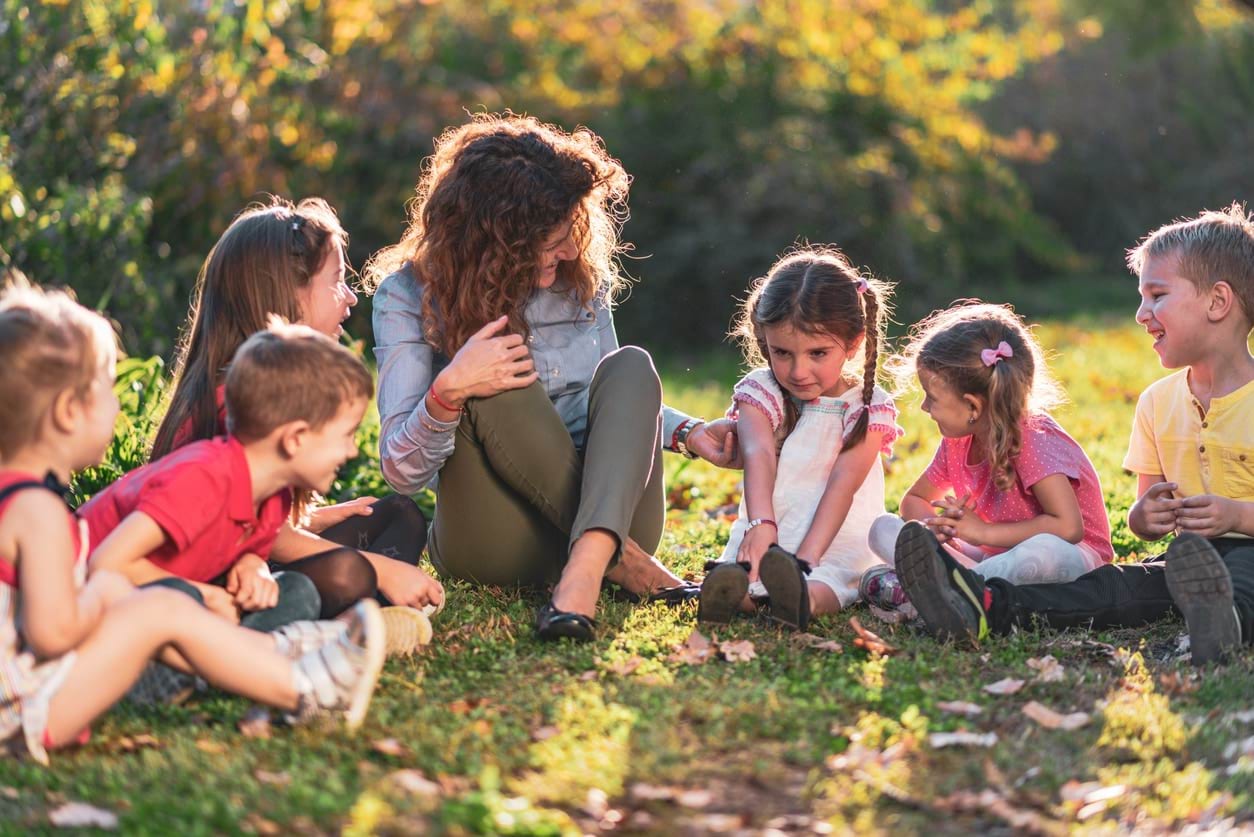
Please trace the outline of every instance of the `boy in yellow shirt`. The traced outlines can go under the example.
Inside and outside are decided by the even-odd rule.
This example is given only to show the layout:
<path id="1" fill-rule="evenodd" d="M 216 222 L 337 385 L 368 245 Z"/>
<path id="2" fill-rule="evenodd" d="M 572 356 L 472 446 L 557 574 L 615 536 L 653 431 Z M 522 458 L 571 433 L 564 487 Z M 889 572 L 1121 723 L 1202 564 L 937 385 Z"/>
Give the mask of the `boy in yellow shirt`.
<path id="1" fill-rule="evenodd" d="M 896 566 L 903 586 L 933 635 L 942 639 L 965 636 L 975 640 L 1041 619 L 1054 628 L 1134 626 L 1154 621 L 1178 609 L 1187 621 L 1195 664 L 1211 661 L 1254 637 L 1254 365 L 1247 343 L 1254 323 L 1254 218 L 1236 203 L 1228 209 L 1167 225 L 1151 233 L 1129 253 L 1128 266 L 1139 278 L 1140 305 L 1135 318 L 1146 329 L 1164 368 L 1181 370 L 1152 384 L 1140 397 L 1124 467 L 1138 476 L 1138 498 L 1128 514 L 1129 529 L 1148 542 L 1178 532 L 1163 560 L 1101 567 L 1068 584 L 1015 585 L 1000 579 L 985 580 L 960 565 L 939 548 L 936 534 L 946 535 L 945 516 L 906 526 L 897 542 Z"/>

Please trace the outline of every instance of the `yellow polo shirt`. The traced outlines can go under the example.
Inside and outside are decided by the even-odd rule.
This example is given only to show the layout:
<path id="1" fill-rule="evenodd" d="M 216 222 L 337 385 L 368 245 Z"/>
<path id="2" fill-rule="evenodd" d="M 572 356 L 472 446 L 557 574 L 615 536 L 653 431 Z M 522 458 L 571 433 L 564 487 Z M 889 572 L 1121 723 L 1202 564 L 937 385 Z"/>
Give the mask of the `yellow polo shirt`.
<path id="1" fill-rule="evenodd" d="M 1138 474 L 1162 474 L 1166 480 L 1180 485 L 1176 496 L 1211 494 L 1245 502 L 1254 502 L 1254 381 L 1229 394 L 1212 400 L 1206 413 L 1188 388 L 1187 367 L 1149 385 L 1139 398 L 1128 450 L 1122 467 Z"/>

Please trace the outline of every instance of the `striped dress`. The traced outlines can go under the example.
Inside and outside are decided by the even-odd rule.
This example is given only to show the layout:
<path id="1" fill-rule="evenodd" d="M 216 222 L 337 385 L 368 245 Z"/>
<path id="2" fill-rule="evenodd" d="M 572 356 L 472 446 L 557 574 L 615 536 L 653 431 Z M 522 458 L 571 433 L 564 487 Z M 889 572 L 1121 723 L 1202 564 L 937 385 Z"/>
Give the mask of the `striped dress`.
<path id="1" fill-rule="evenodd" d="M 0 556 L 0 745 L 19 751 L 24 749 L 42 764 L 48 765 L 45 741 L 49 703 L 71 669 L 75 658 L 74 651 L 50 660 L 39 660 L 27 646 L 21 634 L 22 608 L 16 567 L 11 556 Z M 81 524 L 67 509 L 67 520 L 73 531 L 76 551 L 75 582 L 79 588 L 85 582 L 87 540 Z M 18 482 L 42 480 L 29 474 L 7 471 L 0 473 L 0 490 Z M 0 517 L 14 497 L 16 493 L 0 501 Z"/>

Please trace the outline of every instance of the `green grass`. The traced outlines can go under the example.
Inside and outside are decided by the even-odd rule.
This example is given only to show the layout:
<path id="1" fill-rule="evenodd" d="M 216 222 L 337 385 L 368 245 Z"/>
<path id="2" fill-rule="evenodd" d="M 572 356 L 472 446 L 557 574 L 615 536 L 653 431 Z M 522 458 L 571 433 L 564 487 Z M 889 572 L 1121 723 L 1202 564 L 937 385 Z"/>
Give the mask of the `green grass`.
<path id="1" fill-rule="evenodd" d="M 1149 829 L 1251 817 L 1254 765 L 1224 751 L 1254 734 L 1254 717 L 1247 717 L 1254 654 L 1198 673 L 1175 658 L 1182 622 L 1167 621 L 1147 630 L 1020 634 L 988 641 L 977 651 L 942 646 L 904 626 L 879 625 L 863 608 L 818 621 L 812 632 L 841 643 L 843 652 L 809 648 L 789 634 L 755 621 L 740 621 L 717 637 L 753 641 L 756 659 L 691 666 L 668 659 L 694 627 L 694 611 L 602 600 L 599 639 L 590 645 L 540 645 L 530 630 L 537 597 L 453 584 L 430 651 L 417 659 L 389 663 L 368 722 L 355 738 L 331 728 L 275 729 L 268 740 L 245 738 L 236 729 L 246 702 L 221 696 L 155 712 L 119 708 L 97 724 L 90 745 L 55 756 L 50 771 L 30 762 L 0 761 L 0 830 L 47 830 L 48 812 L 67 800 L 85 801 L 119 813 L 124 830 L 154 832 L 534 833 L 802 828 L 823 820 L 836 831 L 933 832 Z M 1119 552 L 1127 557 L 1143 551 L 1123 523 L 1135 482 L 1119 468 L 1136 397 L 1144 385 L 1163 374 L 1139 329 L 1117 320 L 1045 325 L 1040 333 L 1073 400 L 1057 417 L 1085 447 L 1103 479 Z M 718 555 L 729 523 L 715 510 L 737 498 L 738 475 L 667 457 L 672 507 L 661 556 L 682 573 L 697 577 L 705 560 Z M 723 411 L 737 367 L 729 348 L 726 357 L 664 374 L 668 402 L 708 417 Z M 888 466 L 890 504 L 929 461 L 937 436 L 913 398 L 900 404 L 906 433 Z M 1062 713 L 1085 711 L 1093 720 L 1075 731 L 1043 729 L 1021 713 L 1032 699 Z M 896 657 L 873 657 L 852 645 L 851 614 L 902 650 Z M 997 733 L 992 748 L 934 748 L 929 733 L 964 730 Z M 1050 654 L 1063 665 L 1063 680 L 1041 683 L 1027 661 Z M 977 702 L 984 711 L 972 719 L 942 713 L 937 703 L 955 700 Z M 1017 695 L 993 696 L 981 686 L 1008 677 L 1029 681 Z M 368 466 L 350 472 L 342 489 L 375 485 Z M 372 744 L 388 737 L 402 744 L 383 753 Z"/>

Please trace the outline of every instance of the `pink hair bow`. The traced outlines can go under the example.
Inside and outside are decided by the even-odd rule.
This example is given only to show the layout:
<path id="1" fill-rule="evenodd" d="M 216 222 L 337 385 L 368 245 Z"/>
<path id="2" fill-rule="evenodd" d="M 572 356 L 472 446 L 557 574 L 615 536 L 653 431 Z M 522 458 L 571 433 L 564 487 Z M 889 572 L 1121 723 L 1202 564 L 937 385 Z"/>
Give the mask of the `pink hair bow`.
<path id="1" fill-rule="evenodd" d="M 1013 352 L 1012 347 L 1005 341 L 1001 341 L 996 348 L 982 349 L 980 357 L 985 366 L 990 367 L 994 366 L 1000 359 L 1013 357 Z"/>
<path id="2" fill-rule="evenodd" d="M 855 284 L 855 286 L 857 293 L 862 294 L 866 293 L 870 288 L 869 281 L 865 278 L 859 278 Z"/>

